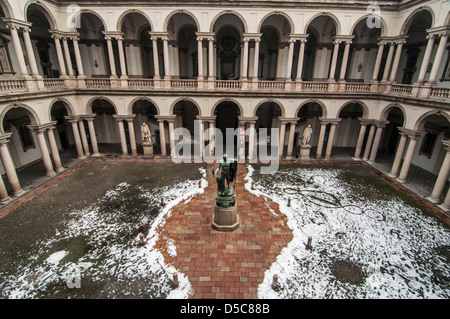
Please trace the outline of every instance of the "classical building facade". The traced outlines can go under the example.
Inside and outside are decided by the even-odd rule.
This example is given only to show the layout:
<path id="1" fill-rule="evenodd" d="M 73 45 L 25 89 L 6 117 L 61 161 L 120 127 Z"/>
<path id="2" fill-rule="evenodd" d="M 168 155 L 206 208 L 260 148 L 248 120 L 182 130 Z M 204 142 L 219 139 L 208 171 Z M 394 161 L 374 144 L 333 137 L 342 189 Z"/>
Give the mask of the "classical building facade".
<path id="1" fill-rule="evenodd" d="M 1 163 L 0 200 L 5 202 L 23 191 L 16 171 L 38 161 L 43 161 L 47 175 L 52 176 L 64 169 L 60 154 L 71 149 L 80 158 L 114 152 L 127 156 L 138 156 L 142 154 L 140 128 L 145 121 L 150 126 L 156 154 L 168 157 L 177 139 L 173 130 L 181 127 L 209 140 L 207 128 L 249 128 L 257 130 L 246 137 L 246 157 L 258 157 L 255 149 L 261 129 L 279 128 L 279 158 L 295 159 L 300 146 L 303 129 L 310 124 L 313 130 L 311 141 L 313 159 L 331 160 L 339 150 L 355 161 L 387 162 L 390 177 L 406 184 L 411 166 L 418 167 L 436 177 L 429 199 L 447 210 L 450 206 L 450 196 L 446 196 L 449 166 L 450 72 L 448 35 L 450 31 L 450 2 L 443 0 L 378 1 L 376 5 L 369 1 L 323 1 L 319 3 L 307 0 L 267 1 L 240 0 L 232 1 L 114 1 L 24 0 L 0 0 L 0 149 Z"/>

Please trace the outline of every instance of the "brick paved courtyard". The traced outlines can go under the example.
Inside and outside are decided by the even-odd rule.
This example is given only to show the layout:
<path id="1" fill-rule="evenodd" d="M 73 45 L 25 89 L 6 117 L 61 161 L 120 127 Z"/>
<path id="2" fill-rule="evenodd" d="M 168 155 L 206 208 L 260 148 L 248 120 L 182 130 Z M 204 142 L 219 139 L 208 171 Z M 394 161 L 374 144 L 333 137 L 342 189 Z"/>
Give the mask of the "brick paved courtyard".
<path id="1" fill-rule="evenodd" d="M 293 238 L 291 231 L 286 225 L 286 219 L 278 210 L 278 205 L 263 198 L 252 195 L 244 189 L 245 182 L 244 178 L 247 172 L 245 164 L 239 164 L 236 185 L 236 192 L 240 225 L 238 229 L 232 232 L 218 232 L 211 227 L 214 209 L 216 182 L 211 173 L 213 165 L 208 165 L 208 186 L 203 194 L 198 195 L 186 204 L 180 204 L 172 209 L 172 215 L 160 231 L 160 239 L 159 246 L 164 255 L 165 262 L 173 265 L 187 276 L 194 290 L 193 298 L 257 298 L 257 287 L 263 281 L 264 273 L 283 249 Z M 168 254 L 166 243 L 168 239 L 173 239 L 177 248 L 177 256 L 173 257 Z M 270 211 L 269 207 L 279 216 L 277 217 Z"/>

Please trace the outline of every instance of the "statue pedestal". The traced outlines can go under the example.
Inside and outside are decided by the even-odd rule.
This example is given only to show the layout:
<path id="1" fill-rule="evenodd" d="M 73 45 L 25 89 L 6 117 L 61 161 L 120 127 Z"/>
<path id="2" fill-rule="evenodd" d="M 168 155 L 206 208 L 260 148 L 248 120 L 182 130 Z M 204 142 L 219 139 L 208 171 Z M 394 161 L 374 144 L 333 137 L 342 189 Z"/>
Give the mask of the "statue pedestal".
<path id="1" fill-rule="evenodd" d="M 237 204 L 233 188 L 229 187 L 224 194 L 220 194 L 216 193 L 216 202 L 212 227 L 219 231 L 233 231 L 239 227 L 239 222 L 237 212 Z"/>
<path id="2" fill-rule="evenodd" d="M 310 159 L 310 153 L 312 146 L 310 145 L 301 145 L 300 148 L 300 155 L 299 160 L 302 161 L 309 161 Z"/>
<path id="3" fill-rule="evenodd" d="M 143 158 L 154 158 L 153 143 L 151 142 L 143 142 L 143 154 L 144 152 Z"/>

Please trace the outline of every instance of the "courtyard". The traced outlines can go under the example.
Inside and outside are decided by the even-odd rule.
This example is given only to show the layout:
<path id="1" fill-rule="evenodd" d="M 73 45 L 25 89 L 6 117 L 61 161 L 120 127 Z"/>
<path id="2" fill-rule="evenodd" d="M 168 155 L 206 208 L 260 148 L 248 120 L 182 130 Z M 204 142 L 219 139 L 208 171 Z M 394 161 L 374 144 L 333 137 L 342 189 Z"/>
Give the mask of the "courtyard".
<path id="1" fill-rule="evenodd" d="M 447 299 L 450 295 L 450 232 L 447 216 L 431 205 L 424 204 L 401 187 L 394 188 L 366 164 L 343 163 L 325 164 L 321 163 L 282 164 L 276 174 L 261 174 L 259 165 L 239 164 L 236 182 L 236 193 L 240 226 L 234 232 L 219 232 L 211 227 L 217 181 L 210 174 L 217 164 L 195 163 L 175 164 L 169 160 L 151 160 L 116 158 L 92 158 L 80 162 L 2 208 L 0 222 L 0 298 L 228 298 L 335 299 L 414 298 Z M 307 237 L 312 237 L 312 248 L 306 249 Z M 272 287 L 273 274 L 278 276 L 277 287 Z M 178 285 L 174 284 L 174 274 L 178 275 Z M 144 234 L 144 243 L 140 244 L 140 234 Z"/>

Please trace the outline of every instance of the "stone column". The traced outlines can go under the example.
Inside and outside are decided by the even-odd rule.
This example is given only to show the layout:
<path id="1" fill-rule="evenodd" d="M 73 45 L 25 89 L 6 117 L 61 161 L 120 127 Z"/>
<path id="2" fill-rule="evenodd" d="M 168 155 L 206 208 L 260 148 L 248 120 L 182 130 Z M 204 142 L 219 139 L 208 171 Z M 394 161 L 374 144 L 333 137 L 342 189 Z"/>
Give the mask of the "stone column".
<path id="1" fill-rule="evenodd" d="M 428 40 L 426 48 L 422 62 L 419 74 L 417 81 L 417 83 L 421 84 L 424 82 L 426 73 L 430 60 L 431 54 L 433 50 L 435 36 L 434 35 L 430 35 L 426 38 L 428 38 Z"/>
<path id="2" fill-rule="evenodd" d="M 165 131 L 164 124 L 164 120 L 162 119 L 158 119 L 160 134 L 160 143 L 162 156 L 167 156 L 166 148 Z"/>
<path id="3" fill-rule="evenodd" d="M 40 126 L 30 125 L 29 128 L 33 130 L 36 133 L 43 161 L 46 171 L 46 175 L 51 177 L 55 175 L 55 171 L 54 171 L 47 144 L 44 134 L 46 127 L 42 126 Z"/>
<path id="4" fill-rule="evenodd" d="M 152 43 L 153 58 L 154 70 L 154 78 L 155 80 L 159 80 L 161 77 L 160 78 L 159 65 L 159 60 L 158 53 L 157 38 L 155 37 L 151 37 Z"/>
<path id="5" fill-rule="evenodd" d="M 118 36 L 117 38 L 118 46 L 119 60 L 120 62 L 121 74 L 120 78 L 122 79 L 126 79 L 128 78 L 127 74 L 125 57 L 123 43 L 123 36 Z"/>
<path id="6" fill-rule="evenodd" d="M 291 121 L 290 123 L 290 127 L 288 143 L 287 155 L 286 159 L 290 160 L 293 159 L 293 150 L 295 131 L 297 121 Z"/>
<path id="7" fill-rule="evenodd" d="M 113 115 L 118 125 L 119 131 L 120 139 L 122 154 L 124 156 L 128 156 L 128 150 L 127 146 L 125 133 L 124 126 L 123 122 L 124 118 L 123 116 Z"/>
<path id="8" fill-rule="evenodd" d="M 164 78 L 168 80 L 169 80 L 171 76 L 170 75 L 169 55 L 168 44 L 169 39 L 168 37 L 164 37 L 162 38 L 163 44 L 163 48 L 164 66 L 164 71 L 165 73 Z"/>
<path id="9" fill-rule="evenodd" d="M 215 137 L 214 132 L 215 124 L 215 120 L 210 120 L 209 123 L 210 134 L 209 138 L 210 152 L 210 156 L 213 156 L 215 153 Z"/>
<path id="10" fill-rule="evenodd" d="M 377 127 L 372 147 L 370 155 L 368 162 L 370 163 L 374 163 L 375 161 L 380 142 L 382 134 L 383 128 L 390 122 L 388 121 L 377 121 L 376 120 L 375 125 Z"/>
<path id="11" fill-rule="evenodd" d="M 243 58 L 242 71 L 241 70 L 242 75 L 242 79 L 247 79 L 248 63 L 249 44 L 249 40 L 250 39 L 244 38 L 244 46 L 243 50 L 244 50 L 243 54 Z"/>
<path id="12" fill-rule="evenodd" d="M 7 145 L 12 134 L 8 133 L 4 134 L 0 137 L 0 156 L 2 160 L 3 166 L 8 179 L 10 185 L 12 189 L 12 196 L 17 196 L 22 195 L 23 191 L 19 182 L 15 168 Z"/>
<path id="13" fill-rule="evenodd" d="M 72 36 L 73 45 L 74 49 L 75 56 L 77 67 L 78 73 L 78 77 L 81 78 L 85 77 L 83 67 L 82 60 L 79 47 L 78 40 L 78 36 Z"/>
<path id="14" fill-rule="evenodd" d="M 279 144 L 278 156 L 280 159 L 283 155 L 284 148 L 285 132 L 286 122 L 280 119 L 281 122 L 280 127 Z"/>
<path id="15" fill-rule="evenodd" d="M 448 35 L 445 31 L 445 33 L 441 34 L 441 38 L 439 44 L 434 60 L 433 66 L 430 75 L 428 82 L 431 85 L 436 83 L 437 74 L 441 64 L 446 48 L 447 41 L 448 37 Z"/>
<path id="16" fill-rule="evenodd" d="M 85 129 L 83 118 L 78 121 L 79 128 L 79 132 L 80 134 L 85 156 L 90 156 L 90 151 L 88 142 Z"/>
<path id="17" fill-rule="evenodd" d="M 443 210 L 447 212 L 450 211 L 450 189 L 449 189 L 446 196 L 444 201 L 440 206 Z"/>
<path id="18" fill-rule="evenodd" d="M 62 37 L 61 35 L 55 32 L 53 32 L 51 37 L 54 39 L 57 56 L 58 61 L 60 70 L 60 77 L 63 78 L 67 77 L 66 69 L 64 61 L 60 40 Z"/>
<path id="19" fill-rule="evenodd" d="M 86 117 L 83 118 L 86 119 L 88 124 L 88 128 L 93 152 L 92 156 L 99 156 L 100 154 L 98 149 L 98 145 L 96 135 L 94 124 L 94 119 L 96 114 L 93 114 L 93 115 Z"/>
<path id="20" fill-rule="evenodd" d="M 362 119 L 360 118 L 361 127 L 360 130 L 354 155 L 353 159 L 356 160 L 361 160 L 360 156 L 362 149 L 363 144 L 367 125 L 370 125 L 372 122 L 372 120 Z"/>
<path id="21" fill-rule="evenodd" d="M 59 153 L 54 135 L 54 128 L 56 123 L 55 121 L 47 130 L 47 135 L 54 164 L 55 164 L 55 168 L 57 173 L 64 171 L 64 169 L 62 165 Z"/>
<path id="22" fill-rule="evenodd" d="M 213 37 L 209 37 L 208 40 L 208 52 L 209 78 L 207 79 L 212 80 L 216 79 L 215 78 L 214 73 L 215 66 L 214 56 L 214 39 Z"/>
<path id="23" fill-rule="evenodd" d="M 371 82 L 377 82 L 377 80 L 380 68 L 382 58 L 383 54 L 383 51 L 385 43 L 381 42 L 379 42 L 378 45 L 378 51 L 375 64 Z"/>
<path id="24" fill-rule="evenodd" d="M 345 76 L 347 68 L 349 54 L 350 46 L 352 42 L 350 41 L 345 41 L 345 46 L 343 58 L 341 67 L 339 80 L 341 81 L 345 81 Z"/>
<path id="25" fill-rule="evenodd" d="M 296 40 L 290 39 L 289 42 L 288 60 L 287 67 L 287 71 L 286 78 L 287 80 L 291 80 L 292 79 L 291 74 L 292 76 L 293 57 L 295 41 Z"/>
<path id="26" fill-rule="evenodd" d="M 388 176 L 392 178 L 396 178 L 398 175 L 398 173 L 402 159 L 403 155 L 406 145 L 407 139 L 408 141 L 408 136 L 403 130 L 403 128 L 399 128 L 400 133 L 401 137 L 398 145 L 396 153 L 391 170 Z"/>
<path id="27" fill-rule="evenodd" d="M 331 64 L 329 76 L 329 81 L 333 82 L 334 80 L 335 82 L 335 75 L 337 60 L 339 48 L 340 41 L 334 40 L 334 46 Z"/>
<path id="28" fill-rule="evenodd" d="M 316 155 L 316 159 L 320 159 L 322 156 L 323 147 L 324 143 L 325 134 L 326 130 L 327 122 L 325 122 L 325 119 L 321 118 L 319 118 L 321 125 L 319 135 L 317 148 Z"/>
<path id="29" fill-rule="evenodd" d="M 382 82 L 387 82 L 388 77 L 391 66 L 392 56 L 393 58 L 394 43 L 392 42 L 390 43 L 389 44 L 389 49 L 387 58 L 385 66 L 383 75 Z"/>
<path id="30" fill-rule="evenodd" d="M 249 135 L 249 143 L 248 160 L 250 160 L 250 161 L 254 159 L 255 138 L 255 125 L 256 121 L 250 121 L 249 124 L 249 130 L 250 128 Z"/>
<path id="31" fill-rule="evenodd" d="M 133 156 L 137 156 L 137 147 L 135 134 L 134 125 L 134 116 L 131 118 L 126 118 L 128 129 L 130 141 L 131 155 Z"/>
<path id="32" fill-rule="evenodd" d="M 405 38 L 398 40 L 397 43 L 397 47 L 391 73 L 389 81 L 391 82 L 395 82 L 395 80 L 397 73 L 398 67 L 400 60 L 402 49 L 405 42 Z"/>
<path id="33" fill-rule="evenodd" d="M 376 127 L 375 125 L 371 125 L 367 141 L 366 142 L 365 150 L 364 151 L 363 160 L 366 161 L 369 159 L 370 152 L 371 150 L 374 137 L 375 133 Z"/>
<path id="34" fill-rule="evenodd" d="M 24 28 L 22 32 L 26 50 L 32 76 L 35 77 L 41 77 L 38 70 L 37 65 L 36 59 L 34 53 L 29 33 L 30 33 L 30 29 L 28 28 Z"/>
<path id="35" fill-rule="evenodd" d="M 198 49 L 197 47 L 198 53 L 197 52 L 198 59 L 198 80 L 203 80 L 203 38 L 201 37 L 197 37 L 197 43 Z"/>
<path id="36" fill-rule="evenodd" d="M 167 119 L 169 131 L 169 138 L 170 152 L 171 156 L 175 156 L 177 155 L 173 152 L 174 150 L 175 145 L 174 128 L 174 122 L 175 118 L 171 119 Z"/>
<path id="37" fill-rule="evenodd" d="M 66 117 L 66 118 L 70 124 L 71 123 L 76 147 L 78 156 L 78 159 L 82 159 L 86 158 L 84 155 L 83 149 L 81 141 L 77 123 L 79 119 L 77 118 Z"/>
<path id="38" fill-rule="evenodd" d="M 20 41 L 18 34 L 18 29 L 20 28 L 19 26 L 14 24 L 15 23 L 8 23 L 7 21 L 7 26 L 10 30 L 11 34 L 11 37 L 18 62 L 19 65 L 20 75 L 25 77 L 29 76 L 27 68 L 25 62 L 24 55 Z"/>
<path id="39" fill-rule="evenodd" d="M 443 190 L 447 181 L 450 168 L 450 140 L 446 140 L 442 142 L 444 146 L 446 153 L 445 157 L 442 164 L 436 181 L 432 192 L 428 199 L 429 200 L 434 203 L 438 203 L 440 201 L 440 197 Z"/>
<path id="40" fill-rule="evenodd" d="M 253 65 L 254 63 L 253 70 L 253 80 L 258 80 L 258 76 L 259 58 L 259 51 L 261 39 L 259 38 L 260 39 L 255 39 L 254 59 Z"/>
<path id="41" fill-rule="evenodd" d="M 296 81 L 302 81 L 302 73 L 304 61 L 305 48 L 306 38 L 300 40 L 300 44 L 299 57 L 298 61 L 297 72 Z"/>
<path id="42" fill-rule="evenodd" d="M 405 183 L 409 170 L 412 159 L 416 145 L 417 142 L 420 137 L 424 135 L 424 133 L 415 131 L 414 131 L 407 135 L 409 135 L 409 143 L 408 147 L 399 176 L 396 180 L 400 183 Z"/>
<path id="43" fill-rule="evenodd" d="M 325 158 L 325 160 L 329 160 L 331 158 L 331 154 L 333 145 L 336 128 L 340 119 L 338 120 L 333 120 L 335 121 L 331 122 L 331 126 L 327 143 Z"/>
<path id="44" fill-rule="evenodd" d="M 110 65 L 111 74 L 111 78 L 117 78 L 114 55 L 112 44 L 112 37 L 110 36 L 105 36 L 107 43 L 108 54 Z"/>
<path id="45" fill-rule="evenodd" d="M 64 50 L 66 64 L 68 73 L 70 77 L 73 77 L 74 73 L 73 72 L 72 63 L 69 49 L 67 39 L 66 37 L 62 37 L 63 46 Z"/>
<path id="46" fill-rule="evenodd" d="M 8 194 L 2 177 L 0 175 L 0 204 L 4 204 L 8 203 L 11 199 Z"/>

